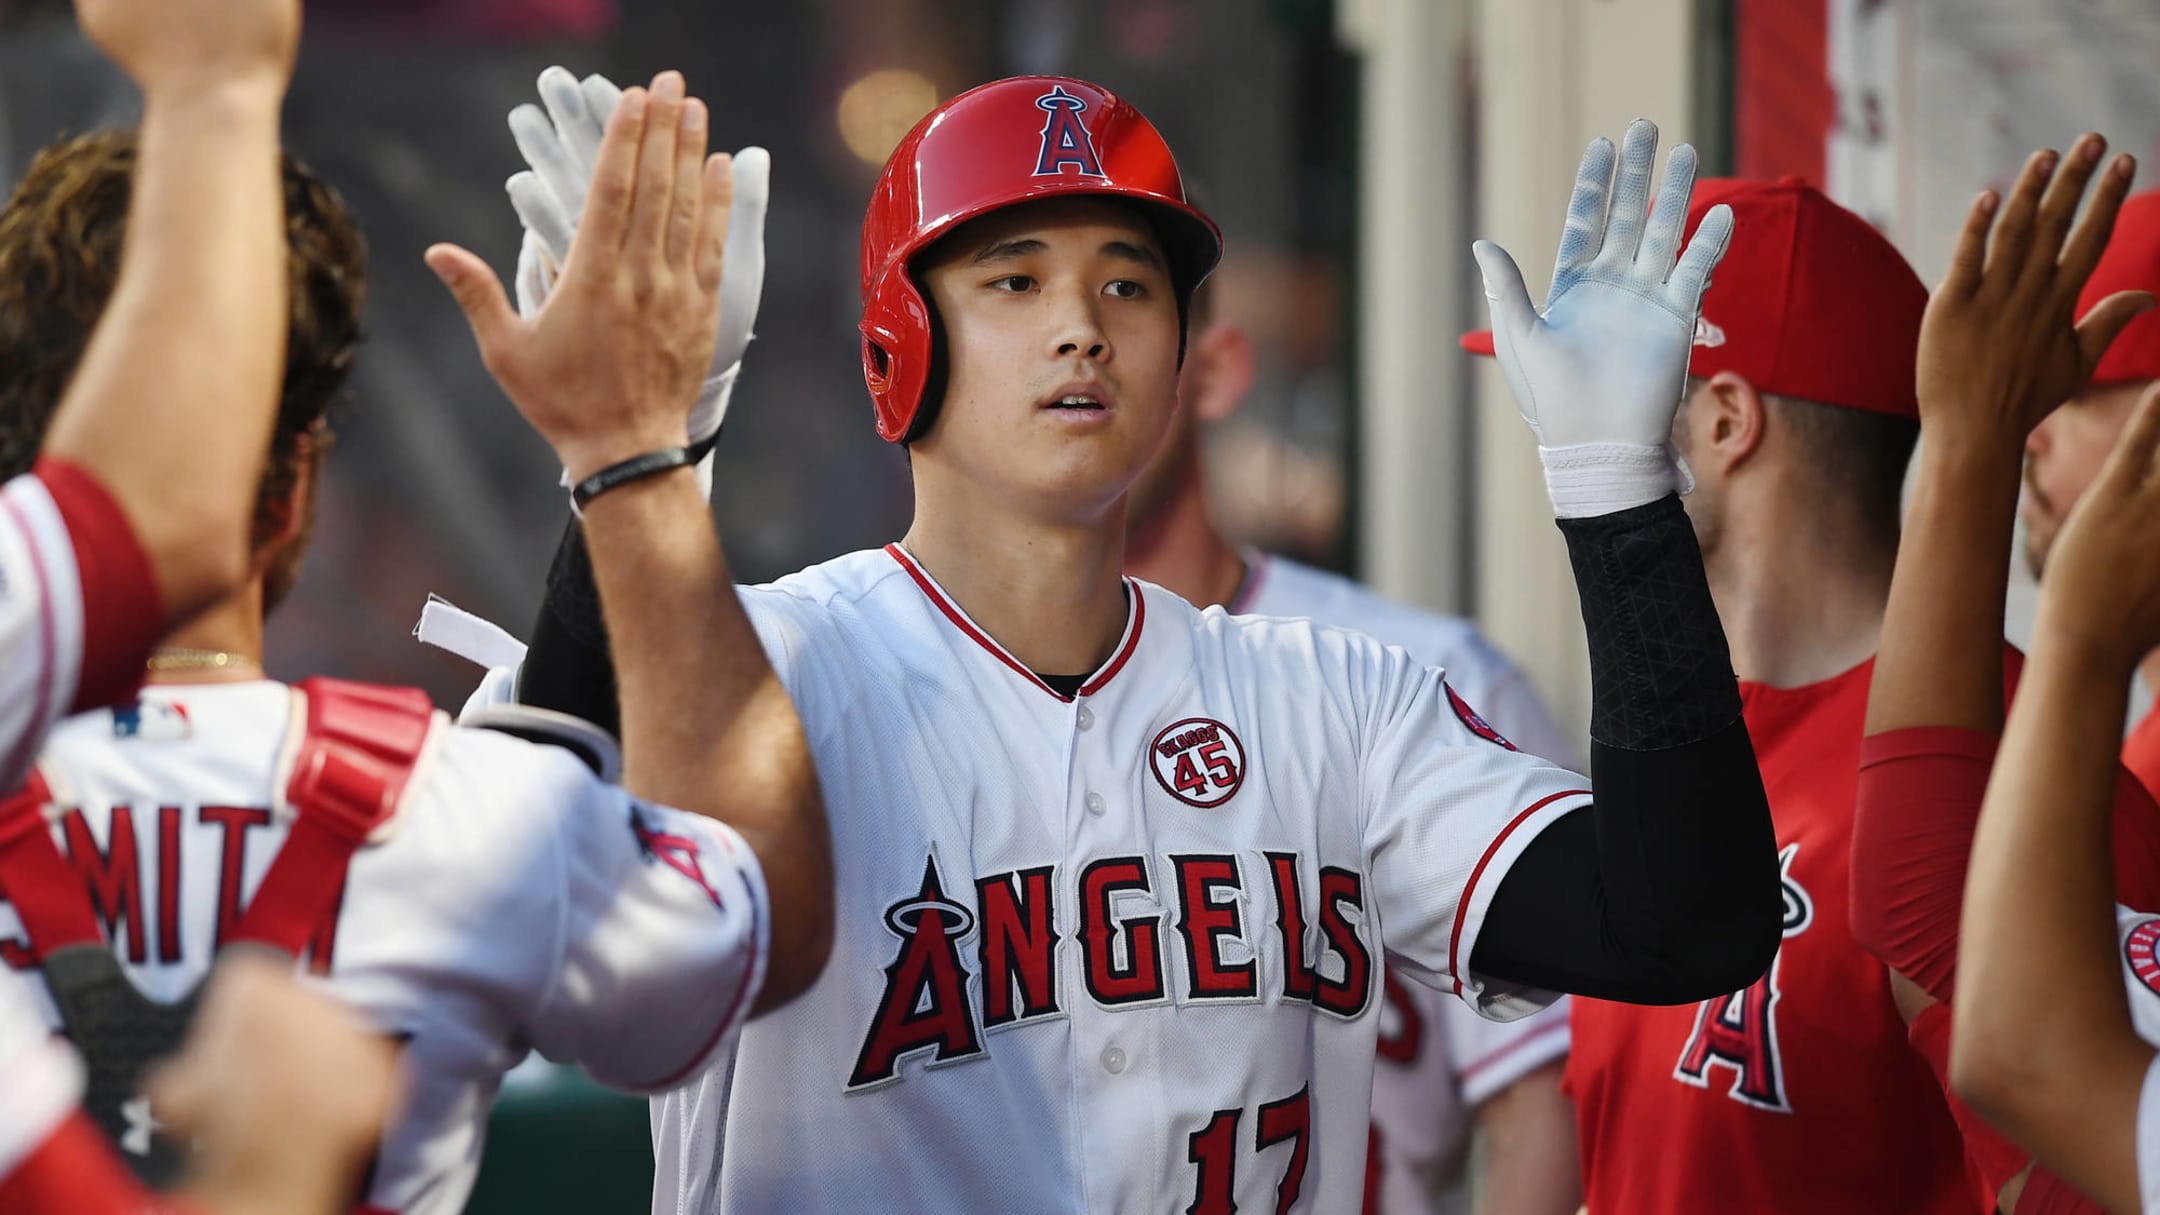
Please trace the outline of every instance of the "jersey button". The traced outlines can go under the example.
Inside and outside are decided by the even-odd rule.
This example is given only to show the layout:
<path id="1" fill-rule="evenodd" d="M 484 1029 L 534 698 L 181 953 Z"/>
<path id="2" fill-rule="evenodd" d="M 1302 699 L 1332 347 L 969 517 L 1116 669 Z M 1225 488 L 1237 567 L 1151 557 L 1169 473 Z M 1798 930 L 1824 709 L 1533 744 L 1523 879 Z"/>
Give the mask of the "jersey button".
<path id="1" fill-rule="evenodd" d="M 1089 792 L 1084 799 L 1084 804 L 1089 814 L 1099 816 L 1104 814 L 1106 810 L 1106 801 L 1099 793 Z"/>
<path id="2" fill-rule="evenodd" d="M 1120 1047 L 1114 1046 L 1107 1047 L 1102 1056 L 1102 1065 L 1107 1072 L 1114 1075 L 1120 1074 L 1125 1070 L 1127 1063 L 1127 1057 Z"/>
<path id="3" fill-rule="evenodd" d="M 1090 708 L 1083 704 L 1077 709 L 1076 723 L 1079 730 L 1088 730 L 1094 722 L 1094 716 Z"/>

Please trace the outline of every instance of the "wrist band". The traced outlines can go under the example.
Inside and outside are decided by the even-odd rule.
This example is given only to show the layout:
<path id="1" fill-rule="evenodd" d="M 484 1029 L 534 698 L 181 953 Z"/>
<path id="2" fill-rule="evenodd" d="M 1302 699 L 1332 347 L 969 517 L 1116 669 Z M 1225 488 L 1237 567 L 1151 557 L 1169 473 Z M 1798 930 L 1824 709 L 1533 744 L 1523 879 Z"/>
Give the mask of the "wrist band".
<path id="1" fill-rule="evenodd" d="M 676 446 L 639 455 L 606 467 L 579 482 L 572 490 L 573 505 L 581 509 L 598 495 L 614 488 L 680 467 L 693 464 L 696 458 L 687 447 Z"/>

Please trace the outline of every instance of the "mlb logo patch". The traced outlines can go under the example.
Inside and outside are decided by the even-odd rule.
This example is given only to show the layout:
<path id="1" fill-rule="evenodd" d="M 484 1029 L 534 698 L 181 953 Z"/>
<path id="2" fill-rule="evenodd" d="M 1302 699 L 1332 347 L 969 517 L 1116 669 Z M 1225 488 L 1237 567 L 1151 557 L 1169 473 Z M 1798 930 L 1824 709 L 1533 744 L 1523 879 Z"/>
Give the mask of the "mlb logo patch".
<path id="1" fill-rule="evenodd" d="M 184 705 L 180 703 L 139 702 L 112 710 L 113 737 L 151 741 L 180 741 L 192 738 L 192 724 Z"/>

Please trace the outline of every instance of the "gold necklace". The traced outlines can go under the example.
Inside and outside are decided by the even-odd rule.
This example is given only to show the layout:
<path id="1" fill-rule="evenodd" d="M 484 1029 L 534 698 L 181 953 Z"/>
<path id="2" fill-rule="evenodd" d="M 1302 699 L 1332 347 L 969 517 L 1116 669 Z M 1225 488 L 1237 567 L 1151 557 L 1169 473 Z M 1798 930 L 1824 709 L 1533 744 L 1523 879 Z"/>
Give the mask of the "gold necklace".
<path id="1" fill-rule="evenodd" d="M 223 651 L 178 647 L 161 647 L 152 651 L 145 668 L 152 673 L 192 670 L 218 670 L 239 669 L 260 671 L 259 663 L 250 656 Z"/>

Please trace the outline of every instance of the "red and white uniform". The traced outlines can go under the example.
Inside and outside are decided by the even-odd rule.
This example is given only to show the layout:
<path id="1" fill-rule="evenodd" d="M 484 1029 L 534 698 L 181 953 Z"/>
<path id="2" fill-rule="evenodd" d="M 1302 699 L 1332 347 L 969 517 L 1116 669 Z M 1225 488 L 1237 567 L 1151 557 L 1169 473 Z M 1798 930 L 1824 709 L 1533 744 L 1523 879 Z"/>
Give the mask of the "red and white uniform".
<path id="1" fill-rule="evenodd" d="M 1529 1073 L 1566 1055 L 1569 1044 L 1567 998 L 1518 1021 L 1496 1022 L 1477 1015 L 1448 993 L 1387 974 L 1372 1105 L 1371 1167 L 1377 1170 L 1368 1193 L 1367 1215 L 1416 1215 L 1437 1210 L 1436 1195 L 1461 1181 L 1475 1112 L 1486 1101 Z M 1363 632 L 1430 666 L 1444 668 L 1448 683 L 1495 728 L 1524 751 L 1573 767 L 1578 749 L 1551 718 L 1522 674 L 1466 619 L 1434 615 L 1386 599 L 1347 578 L 1248 549 L 1246 582 L 1229 608 L 1240 614 L 1302 619 Z"/>
<path id="2" fill-rule="evenodd" d="M 1587 1205 L 1592 1215 L 1675 1211 L 1951 1213 L 1983 1209 L 1966 1175 L 1963 1143 L 1929 1065 L 1911 1047 L 1883 965 L 1854 940 L 1849 922 L 1850 856 L 1860 744 L 1872 665 L 1872 660 L 1829 680 L 1791 690 L 1741 683 L 1744 716 L 1755 746 L 1779 846 L 1786 909 L 1783 945 L 1765 976 L 1746 990 L 1695 1005 L 1652 1008 L 1575 998 L 1566 1084 L 1577 1106 Z"/>
<path id="3" fill-rule="evenodd" d="M 117 504 L 91 475 L 65 462 L 47 458 L 32 472 L 0 486 L 0 790 L 18 785 L 47 730 L 65 714 L 124 698 L 140 680 L 145 661 L 164 624 L 151 566 Z"/>
<path id="4" fill-rule="evenodd" d="M 1495 1016 L 1523 1015 L 1553 999 L 1467 972 L 1486 911 L 1507 869 L 1540 829 L 1590 799 L 1583 778 L 1501 744 L 1435 671 L 1362 635 L 1300 622 L 1240 619 L 1128 579 L 1128 624 L 1110 659 L 1067 698 L 989 640 L 902 549 L 861 551 L 743 593 L 743 601 L 805 723 L 834 830 L 837 924 L 831 960 L 810 992 L 746 1028 L 733 1057 L 655 1102 L 656 1212 L 891 1210 L 964 1211 L 1355 1211 L 1362 1197 L 1384 949 L 1407 975 L 1449 987 Z"/>
<path id="5" fill-rule="evenodd" d="M 2117 905 L 2118 937 L 2135 1029 L 2147 1044 L 2160 1049 L 2160 917 Z M 2145 1073 L 2137 1109 L 2135 1140 L 2139 1192 L 2144 1215 L 2160 1215 L 2160 1056 L 2156 1056 Z"/>
<path id="6" fill-rule="evenodd" d="M 595 776 L 567 751 L 437 722 L 397 811 L 351 859 L 335 920 L 311 942 L 309 969 L 334 993 L 403 1045 L 411 1091 L 402 1117 L 383 1142 L 365 1201 L 368 1210 L 420 1215 L 461 1211 L 479 1162 L 486 1117 L 502 1074 L 531 1050 L 582 1067 L 603 1084 L 644 1092 L 668 1088 L 721 1052 L 753 1001 L 763 976 L 769 912 L 760 869 L 745 843 L 724 824 L 643 803 Z M 177 1000 L 201 981 L 219 943 L 253 897 L 290 827 L 292 810 L 281 801 L 289 737 L 305 719 L 300 691 L 274 682 L 148 687 L 138 704 L 76 717 L 56 727 L 38 764 L 59 810 L 50 825 L 55 842 L 89 884 L 114 950 L 134 984 L 155 1000 Z M 30 964 L 15 907 L 0 901 L 0 957 L 18 967 Z M 58 1025 L 41 985 L 43 1013 Z"/>

